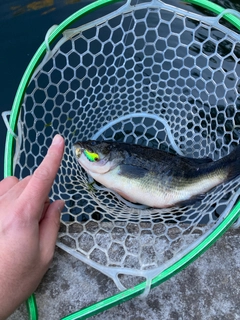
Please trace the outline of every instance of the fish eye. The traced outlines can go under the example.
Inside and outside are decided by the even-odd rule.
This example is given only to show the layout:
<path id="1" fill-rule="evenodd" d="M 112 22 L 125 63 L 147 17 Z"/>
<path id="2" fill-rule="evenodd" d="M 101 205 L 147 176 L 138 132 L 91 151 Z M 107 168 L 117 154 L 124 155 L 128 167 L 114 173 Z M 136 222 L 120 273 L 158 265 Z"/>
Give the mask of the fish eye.
<path id="1" fill-rule="evenodd" d="M 97 143 L 97 141 L 91 141 L 91 146 L 95 146 Z"/>
<path id="2" fill-rule="evenodd" d="M 85 149 L 84 152 L 84 154 L 89 161 L 91 162 L 95 162 L 99 160 L 99 155 L 97 153 L 91 152 Z"/>

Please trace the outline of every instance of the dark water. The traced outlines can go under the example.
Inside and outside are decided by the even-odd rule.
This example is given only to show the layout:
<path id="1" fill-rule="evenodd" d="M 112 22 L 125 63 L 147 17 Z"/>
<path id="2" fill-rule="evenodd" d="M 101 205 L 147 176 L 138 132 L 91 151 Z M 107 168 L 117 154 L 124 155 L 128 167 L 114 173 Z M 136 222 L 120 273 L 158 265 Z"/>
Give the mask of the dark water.
<path id="1" fill-rule="evenodd" d="M 18 85 L 25 70 L 32 57 L 44 39 L 46 32 L 52 25 L 60 23 L 70 15 L 86 5 L 92 2 L 88 0 L 83 1 L 75 0 L 60 0 L 12 1 L 0 0 L 0 37 L 1 41 L 0 50 L 0 112 L 11 110 L 13 101 Z M 1 117 L 0 122 L 1 133 L 0 138 L 0 181 L 3 177 L 3 164 L 6 129 Z M 183 1 L 175 0 L 167 0 L 166 2 L 195 12 L 206 13 L 203 9 L 188 4 Z M 230 8 L 240 11 L 240 5 L 238 0 L 227 1 L 219 0 L 214 2 L 226 8 Z M 95 18 L 93 12 L 92 17 Z"/>

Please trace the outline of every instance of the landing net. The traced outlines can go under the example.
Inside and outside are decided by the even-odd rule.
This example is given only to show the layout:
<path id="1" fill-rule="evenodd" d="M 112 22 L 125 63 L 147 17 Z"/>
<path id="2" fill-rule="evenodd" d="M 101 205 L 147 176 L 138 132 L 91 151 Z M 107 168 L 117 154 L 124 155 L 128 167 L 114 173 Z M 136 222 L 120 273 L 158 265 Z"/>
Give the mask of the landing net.
<path id="1" fill-rule="evenodd" d="M 165 209 L 154 209 L 132 204 L 92 181 L 76 161 L 71 150 L 73 142 L 95 138 L 141 144 L 195 158 L 209 157 L 216 160 L 228 154 L 240 143 L 240 99 L 239 95 L 240 81 L 240 47 L 238 34 L 219 23 L 219 17 L 206 17 L 171 6 L 159 1 L 126 1 L 123 6 L 101 18 L 72 29 L 65 30 L 61 38 L 48 52 L 32 76 L 25 94 L 18 122 L 18 142 L 15 155 L 14 174 L 21 178 L 33 173 L 44 157 L 54 135 L 59 132 L 65 139 L 66 146 L 63 160 L 52 190 L 51 200 L 64 199 L 66 204 L 61 220 L 58 246 L 112 278 L 120 289 L 136 284 L 136 277 L 146 278 L 149 284 L 154 277 L 183 257 L 205 239 L 228 215 L 239 197 L 239 179 L 234 180 L 218 187 L 206 194 L 205 199 L 190 206 Z"/>

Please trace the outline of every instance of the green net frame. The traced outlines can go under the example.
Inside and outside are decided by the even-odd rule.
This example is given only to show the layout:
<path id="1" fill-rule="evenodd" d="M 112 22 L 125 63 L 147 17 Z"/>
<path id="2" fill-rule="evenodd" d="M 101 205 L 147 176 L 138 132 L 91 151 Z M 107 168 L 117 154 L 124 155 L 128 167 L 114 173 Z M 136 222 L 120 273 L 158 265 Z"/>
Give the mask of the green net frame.
<path id="1" fill-rule="evenodd" d="M 151 284 L 151 288 L 155 287 L 173 276 L 199 257 L 203 253 L 220 237 L 227 231 L 240 215 L 240 202 L 239 200 L 227 217 L 222 221 L 214 231 L 190 252 L 170 267 L 166 269 L 153 279 Z M 147 282 L 143 282 L 131 289 L 126 290 L 120 293 L 103 300 L 63 318 L 64 320 L 77 319 L 84 319 L 97 314 L 143 293 Z M 13 103 L 9 124 L 11 130 L 15 132 L 22 101 L 27 87 L 32 75 L 47 51 L 47 45 L 44 41 L 35 54 L 28 66 L 24 74 L 20 83 Z M 98 0 L 76 12 L 64 21 L 52 31 L 48 38 L 48 44 L 51 45 L 61 33 L 77 20 L 90 13 L 103 7 L 121 1 L 117 0 Z M 218 5 L 206 0 L 186 0 L 190 3 L 204 8 L 217 15 L 221 15 L 225 19 L 232 25 L 240 30 L 240 19 L 231 12 L 225 12 L 225 9 Z M 13 175 L 14 138 L 13 134 L 8 130 L 6 138 L 4 165 L 4 177 Z M 38 319 L 37 304 L 33 294 L 27 301 L 28 312 L 29 314 L 29 319 Z"/>

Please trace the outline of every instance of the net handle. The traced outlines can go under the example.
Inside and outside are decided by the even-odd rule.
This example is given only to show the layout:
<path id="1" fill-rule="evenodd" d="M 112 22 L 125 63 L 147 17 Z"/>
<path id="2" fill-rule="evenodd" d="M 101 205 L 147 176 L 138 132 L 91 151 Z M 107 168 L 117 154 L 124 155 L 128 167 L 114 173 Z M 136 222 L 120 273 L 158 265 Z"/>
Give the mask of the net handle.
<path id="1" fill-rule="evenodd" d="M 204 252 L 233 224 L 240 214 L 240 200 L 231 211 L 227 218 L 199 245 L 191 251 L 191 252 L 169 268 L 153 279 L 151 287 L 155 287 L 186 267 L 189 264 L 195 260 Z M 99 313 L 134 297 L 141 294 L 145 290 L 146 283 L 144 282 L 137 286 L 94 304 L 62 319 L 65 320 L 85 319 L 91 316 Z M 28 84 L 33 73 L 48 49 L 45 40 L 37 51 L 30 62 L 22 78 L 15 96 L 10 117 L 9 126 L 14 133 L 15 133 L 22 101 Z M 53 30 L 48 39 L 48 43 L 49 45 L 68 27 L 78 19 L 106 5 L 122 1 L 120 0 L 99 0 L 90 4 L 79 10 L 65 20 L 57 27 Z M 200 6 L 213 12 L 219 15 L 223 13 L 223 17 L 240 30 L 240 19 L 231 13 L 224 14 L 224 8 L 209 1 L 205 0 L 186 0 L 186 2 Z M 8 129 L 5 143 L 4 164 L 4 178 L 13 174 L 13 150 L 14 138 Z M 29 319 L 34 320 L 38 319 L 37 307 L 34 295 L 32 295 L 27 302 L 29 313 Z"/>

